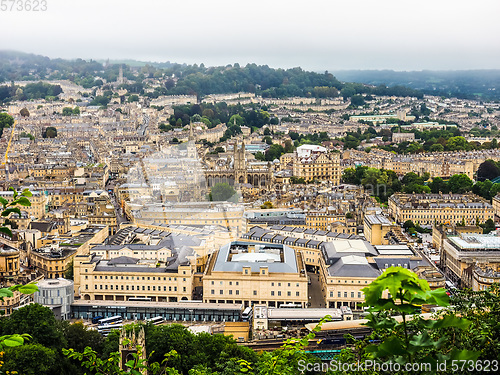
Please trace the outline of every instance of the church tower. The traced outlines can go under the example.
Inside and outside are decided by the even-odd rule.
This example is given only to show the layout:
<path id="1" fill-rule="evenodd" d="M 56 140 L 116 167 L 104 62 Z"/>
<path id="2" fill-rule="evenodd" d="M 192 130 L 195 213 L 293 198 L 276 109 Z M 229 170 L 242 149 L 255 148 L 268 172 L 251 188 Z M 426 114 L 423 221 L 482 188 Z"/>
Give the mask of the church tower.
<path id="1" fill-rule="evenodd" d="M 235 143 L 234 150 L 234 174 L 235 184 L 240 183 L 248 183 L 247 174 L 247 170 L 245 154 L 245 145 L 243 141 L 240 149 L 238 146 L 238 143 Z"/>
<path id="2" fill-rule="evenodd" d="M 117 81 L 118 85 L 120 85 L 124 83 L 123 72 L 123 68 L 121 64 L 119 67 L 119 73 Z"/>

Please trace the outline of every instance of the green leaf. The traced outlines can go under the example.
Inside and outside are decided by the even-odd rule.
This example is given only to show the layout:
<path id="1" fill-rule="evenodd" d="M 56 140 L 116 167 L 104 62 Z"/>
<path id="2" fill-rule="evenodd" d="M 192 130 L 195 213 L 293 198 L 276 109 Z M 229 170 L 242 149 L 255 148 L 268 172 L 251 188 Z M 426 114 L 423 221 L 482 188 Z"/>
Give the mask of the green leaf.
<path id="1" fill-rule="evenodd" d="M 0 233 L 3 233 L 10 237 L 13 237 L 12 232 L 9 228 L 0 226 Z"/>
<path id="2" fill-rule="evenodd" d="M 28 197 L 32 197 L 32 195 L 31 191 L 28 190 L 30 189 L 24 189 L 21 194 L 23 196 Z"/>
<path id="3" fill-rule="evenodd" d="M 19 335 L 11 335 L 7 336 L 1 336 L 0 341 L 1 345 L 9 347 L 14 347 L 23 345 L 24 341 L 24 339 Z"/>
<path id="4" fill-rule="evenodd" d="M 13 292 L 9 289 L 11 288 L 1 288 L 0 291 L 0 297 L 3 301 L 3 298 L 8 297 L 6 298 L 11 297 L 13 296 Z"/>
<path id="5" fill-rule="evenodd" d="M 1 216 L 5 216 L 4 217 L 8 216 L 12 213 L 16 213 L 20 216 L 21 216 L 21 212 L 19 208 L 8 208 L 3 211 L 2 210 Z"/>
<path id="6" fill-rule="evenodd" d="M 129 360 L 129 361 L 125 363 L 126 366 L 132 368 L 133 368 L 135 364 L 135 360 Z"/>
<path id="7" fill-rule="evenodd" d="M 475 360 L 480 356 L 480 352 L 466 350 L 462 350 L 454 349 L 451 354 L 450 359 L 453 360 L 471 360 Z"/>
<path id="8" fill-rule="evenodd" d="M 8 189 L 9 191 L 13 191 L 13 195 L 14 193 L 13 198 L 15 199 L 18 195 L 18 193 L 16 189 L 12 187 L 9 187 Z"/>
<path id="9" fill-rule="evenodd" d="M 28 198 L 24 197 L 20 197 L 20 198 L 14 201 L 13 200 L 13 204 L 19 204 L 19 205 L 28 207 L 31 206 L 31 203 Z"/>
<path id="10" fill-rule="evenodd" d="M 3 204 L 1 205 L 5 207 L 8 203 L 8 202 L 5 198 L 1 197 L 0 198 L 0 203 Z"/>
<path id="11" fill-rule="evenodd" d="M 421 334 L 415 335 L 412 338 L 409 342 L 410 342 L 410 344 L 414 346 L 423 348 L 424 347 L 434 346 L 434 342 L 430 337 L 427 332 L 428 331 L 423 331 Z"/>
<path id="12" fill-rule="evenodd" d="M 446 294 L 446 290 L 442 288 L 441 288 L 429 292 L 429 300 L 428 300 L 430 304 L 432 303 L 437 305 L 439 306 L 443 306 L 445 307 L 450 305 L 450 297 Z"/>
<path id="13" fill-rule="evenodd" d="M 379 354 L 388 355 L 405 355 L 407 351 L 403 348 L 404 344 L 402 340 L 401 341 L 398 337 L 392 336 L 391 336 L 379 345 Z"/>
<path id="14" fill-rule="evenodd" d="M 28 284 L 20 286 L 17 290 L 24 294 L 32 294 L 39 290 L 37 285 L 35 284 Z"/>

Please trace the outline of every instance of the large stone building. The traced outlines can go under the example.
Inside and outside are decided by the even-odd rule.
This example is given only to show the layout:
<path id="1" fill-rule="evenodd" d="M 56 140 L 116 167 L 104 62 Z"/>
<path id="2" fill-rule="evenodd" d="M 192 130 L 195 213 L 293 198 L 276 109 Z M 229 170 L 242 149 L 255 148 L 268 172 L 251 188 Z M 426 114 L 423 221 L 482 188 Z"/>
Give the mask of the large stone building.
<path id="1" fill-rule="evenodd" d="M 192 261 L 196 255 L 190 247 L 183 247 L 178 250 L 172 249 L 170 256 L 167 261 L 121 256 L 107 260 L 97 254 L 79 255 L 75 257 L 74 266 L 75 295 L 85 300 L 96 300 L 125 301 L 136 298 L 141 298 L 159 302 L 176 302 L 182 300 L 191 300 L 193 291 L 193 274 L 194 268 Z"/>
<path id="2" fill-rule="evenodd" d="M 389 232 L 393 230 L 396 226 L 389 220 L 385 216 L 381 215 L 365 215 L 364 220 L 364 230 L 363 232 L 367 241 L 374 245 L 385 245 L 389 244 L 390 237 Z"/>
<path id="3" fill-rule="evenodd" d="M 73 263 L 73 258 L 77 255 L 89 254 L 89 250 L 92 244 L 103 243 L 108 236 L 108 226 L 94 225 L 96 226 L 90 226 L 68 237 L 46 236 L 37 241 L 41 246 L 28 252 L 29 264 L 45 276 L 45 278 L 56 279 L 63 277 Z"/>
<path id="4" fill-rule="evenodd" d="M 246 241 L 236 241 L 225 245 L 212 255 L 203 278 L 203 301 L 210 303 L 242 303 L 246 306 L 257 304 L 265 304 L 271 307 L 278 307 L 282 305 L 291 303 L 306 307 L 308 300 L 308 281 L 305 271 L 305 266 L 301 253 L 285 245 Z"/>
<path id="5" fill-rule="evenodd" d="M 396 222 L 401 223 L 410 220 L 421 225 L 425 225 L 429 226 L 436 223 L 474 225 L 478 223 L 483 223 L 489 219 L 493 219 L 493 209 L 492 205 L 482 198 L 473 194 L 408 194 L 396 193 L 389 198 L 388 204 L 390 213 Z"/>
<path id="6" fill-rule="evenodd" d="M 297 178 L 302 178 L 306 181 L 329 181 L 336 185 L 339 185 L 342 172 L 340 165 L 340 153 L 336 152 L 329 152 L 323 147 L 317 146 L 305 145 L 299 147 L 292 160 L 292 164 L 293 176 Z"/>
<path id="7" fill-rule="evenodd" d="M 208 226 L 213 225 L 225 228 L 236 236 L 240 236 L 245 230 L 245 220 L 243 216 L 244 210 L 243 206 L 227 202 L 197 202 L 193 203 L 180 203 L 176 204 L 164 203 L 155 203 L 140 205 L 133 205 L 125 204 L 126 208 L 125 211 L 132 220 L 137 223 L 153 223 L 175 225 L 198 226 Z M 130 207 L 130 210 L 126 207 Z"/>
<path id="8" fill-rule="evenodd" d="M 482 279 L 493 279 L 500 270 L 500 237 L 473 233 L 462 233 L 458 235 L 450 235 L 444 240 L 441 255 L 441 265 L 447 277 L 451 279 L 461 286 L 471 288 L 476 284 L 476 290 L 484 288 L 477 286 L 493 283 L 489 280 L 486 281 Z M 490 277 L 484 275 L 489 273 L 493 276 Z"/>
<path id="9" fill-rule="evenodd" d="M 207 164 L 204 173 L 209 187 L 221 182 L 226 182 L 231 185 L 238 184 L 249 184 L 255 187 L 263 188 L 267 188 L 271 187 L 274 181 L 274 177 L 272 165 L 267 162 L 255 161 L 249 162 L 244 142 L 243 141 L 240 148 L 237 143 L 234 144 L 233 156 L 228 156 L 226 160 L 218 159 L 209 164 L 207 159 L 206 162 Z"/>

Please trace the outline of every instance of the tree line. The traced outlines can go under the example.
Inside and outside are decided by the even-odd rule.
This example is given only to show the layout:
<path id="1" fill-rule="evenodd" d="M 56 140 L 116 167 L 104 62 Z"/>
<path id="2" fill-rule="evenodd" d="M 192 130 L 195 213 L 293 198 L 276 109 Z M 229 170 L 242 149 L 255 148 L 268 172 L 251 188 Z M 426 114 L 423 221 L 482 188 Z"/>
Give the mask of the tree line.
<path id="1" fill-rule="evenodd" d="M 445 193 L 462 194 L 471 192 L 489 200 L 500 192 L 500 183 L 493 183 L 489 180 L 475 182 L 465 174 L 456 174 L 451 176 L 447 181 L 440 177 L 435 177 L 430 180 L 430 173 L 425 173 L 420 176 L 413 172 L 407 173 L 400 179 L 394 171 L 382 169 L 372 168 L 365 166 L 359 166 L 355 168 L 346 168 L 343 173 L 342 177 L 342 181 L 348 184 L 361 185 L 373 192 L 373 195 L 381 201 L 386 202 L 391 195 L 395 193 L 400 192 L 409 194 L 414 193 Z"/>

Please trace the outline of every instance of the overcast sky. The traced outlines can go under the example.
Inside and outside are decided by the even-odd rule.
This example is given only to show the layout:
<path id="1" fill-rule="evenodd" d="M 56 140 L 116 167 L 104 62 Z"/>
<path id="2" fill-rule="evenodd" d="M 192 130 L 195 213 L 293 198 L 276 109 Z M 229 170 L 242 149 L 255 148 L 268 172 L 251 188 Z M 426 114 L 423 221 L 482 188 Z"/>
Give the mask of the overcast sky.
<path id="1" fill-rule="evenodd" d="M 95 59 L 133 59 L 147 61 L 164 61 L 224 65 L 237 62 L 243 64 L 250 62 L 285 68 L 299 66 L 309 70 L 370 69 L 418 70 L 427 69 L 500 69 L 500 0 L 313 0 L 135 0 L 47 0 L 47 12 L 0 11 L 0 49 L 18 50 L 53 57 Z"/>

